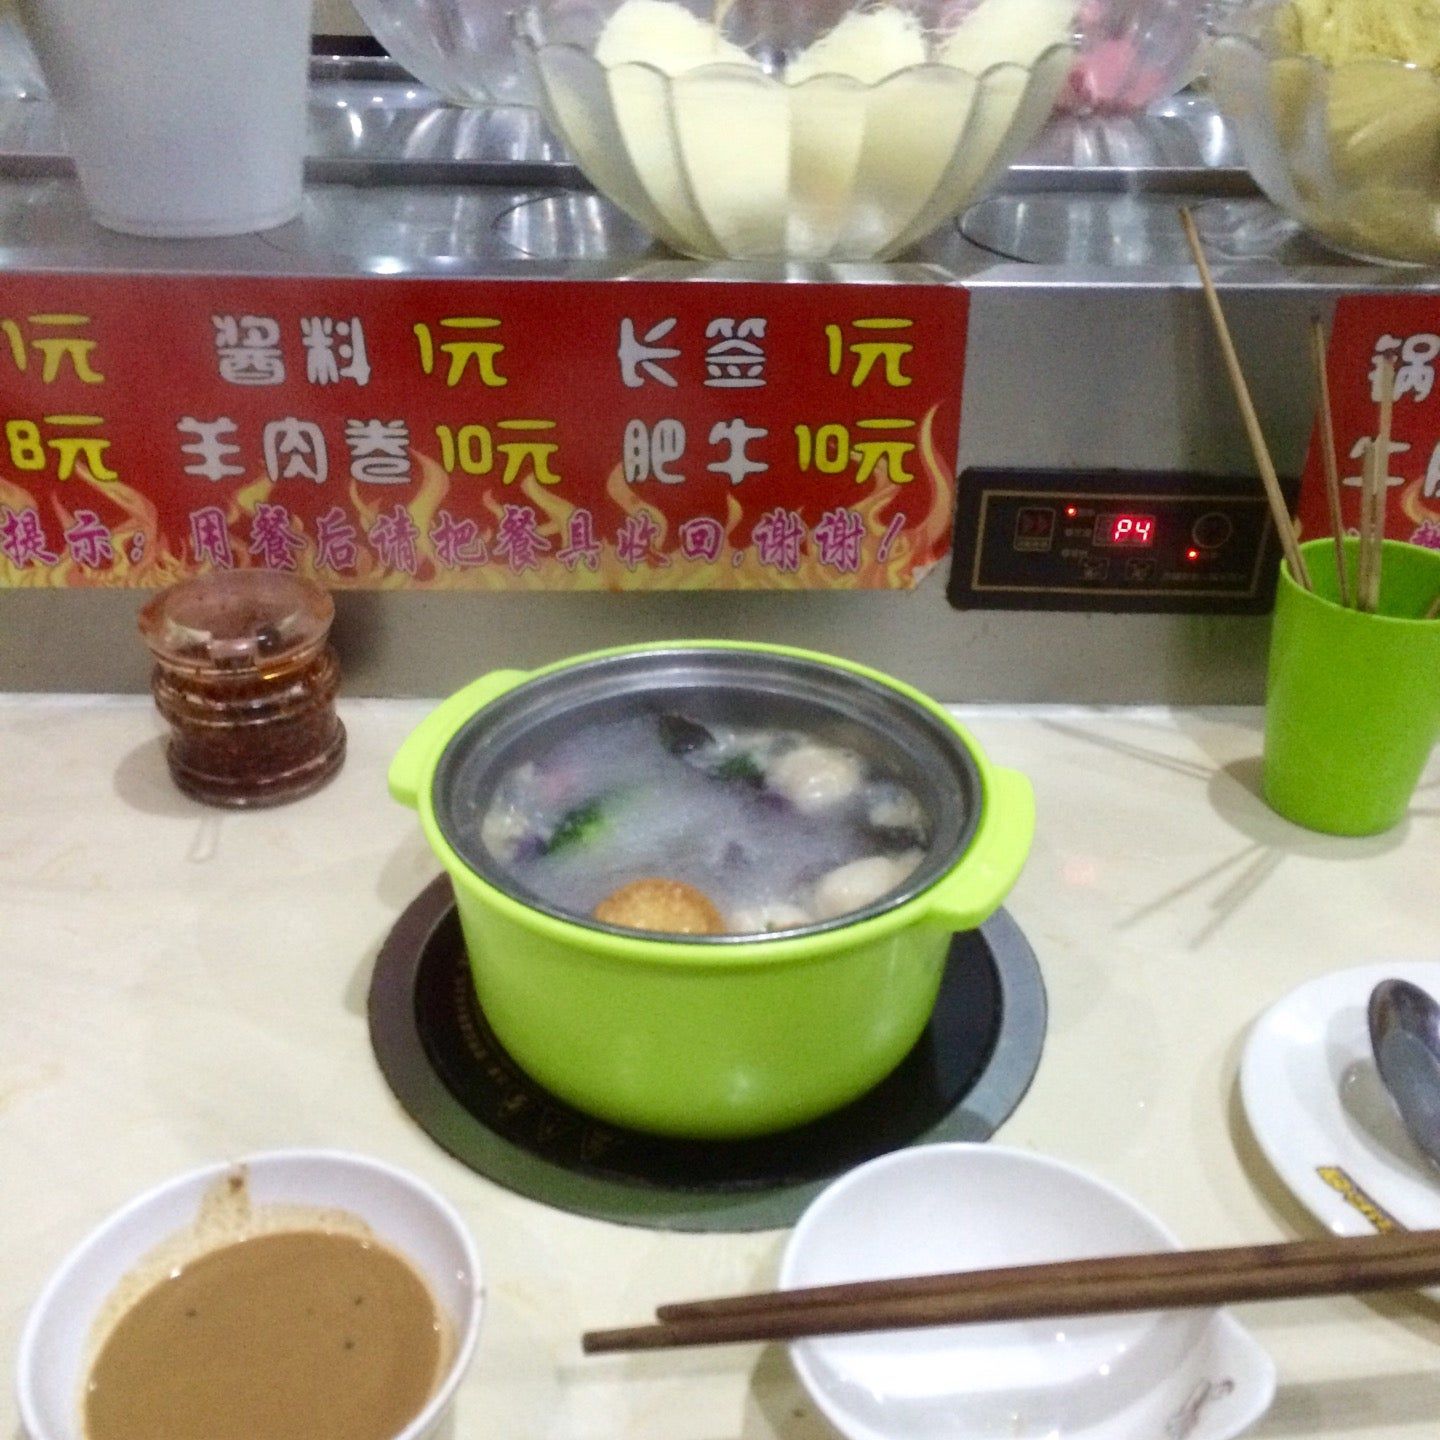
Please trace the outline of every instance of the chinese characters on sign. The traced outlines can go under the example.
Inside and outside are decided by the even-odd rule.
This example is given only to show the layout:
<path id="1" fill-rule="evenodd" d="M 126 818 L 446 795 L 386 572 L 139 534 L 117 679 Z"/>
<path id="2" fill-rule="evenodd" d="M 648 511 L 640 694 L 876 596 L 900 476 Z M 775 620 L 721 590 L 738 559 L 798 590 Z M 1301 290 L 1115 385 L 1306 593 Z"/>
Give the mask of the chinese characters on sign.
<path id="1" fill-rule="evenodd" d="M 0 317 L 0 585 L 158 585 L 209 569 L 261 567 L 306 574 L 333 588 L 633 589 L 909 587 L 949 551 L 966 327 L 966 294 L 943 286 L 514 282 L 35 275 L 8 278 Z M 1405 395 L 1427 399 L 1440 338 L 1409 332 L 1397 342 Z"/>
<path id="2" fill-rule="evenodd" d="M 1440 299 L 1419 294 L 1345 297 L 1337 307 L 1327 363 L 1342 481 L 1342 510 L 1349 533 L 1358 533 L 1363 462 L 1375 442 L 1382 367 L 1388 359 L 1396 368 L 1393 428 L 1385 459 L 1387 493 L 1386 534 L 1391 538 L 1440 549 L 1440 388 L 1436 385 L 1440 360 Z M 1311 444 L 1299 514 L 1302 533 L 1306 538 L 1330 533 L 1318 435 Z"/>

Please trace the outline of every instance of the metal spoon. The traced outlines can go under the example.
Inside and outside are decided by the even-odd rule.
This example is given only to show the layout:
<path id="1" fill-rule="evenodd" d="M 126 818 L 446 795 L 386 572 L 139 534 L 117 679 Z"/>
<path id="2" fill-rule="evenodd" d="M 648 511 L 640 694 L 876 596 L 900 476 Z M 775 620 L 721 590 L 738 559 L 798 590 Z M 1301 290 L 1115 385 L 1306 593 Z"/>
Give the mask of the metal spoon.
<path id="1" fill-rule="evenodd" d="M 1372 1047 L 1381 1079 L 1391 1096 L 1412 1139 L 1430 1159 L 1440 1165 L 1440 1005 L 1424 990 L 1406 981 L 1391 978 L 1377 985 L 1369 998 L 1368 1017 Z"/>

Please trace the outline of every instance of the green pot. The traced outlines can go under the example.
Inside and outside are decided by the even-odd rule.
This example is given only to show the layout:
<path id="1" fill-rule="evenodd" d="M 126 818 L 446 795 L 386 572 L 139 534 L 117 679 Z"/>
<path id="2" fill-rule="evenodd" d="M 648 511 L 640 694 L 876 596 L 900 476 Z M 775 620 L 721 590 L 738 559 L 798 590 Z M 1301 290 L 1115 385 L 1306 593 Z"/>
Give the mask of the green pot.
<path id="1" fill-rule="evenodd" d="M 601 652 L 534 672 L 493 672 L 444 702 L 408 737 L 390 768 L 390 793 L 419 812 L 423 830 L 453 883 L 479 1001 L 495 1033 L 517 1063 L 553 1094 L 590 1114 L 629 1128 L 690 1138 L 735 1138 L 792 1128 L 844 1105 L 881 1081 L 911 1050 L 932 1014 L 953 933 L 975 928 L 996 910 L 1023 868 L 1034 830 L 1034 793 L 1022 774 L 991 765 L 965 729 L 921 693 L 862 666 L 786 647 L 692 641 Z M 773 938 L 658 938 L 565 917 L 504 890 L 458 850 L 446 834 L 448 797 L 460 769 L 502 749 L 536 699 L 571 687 L 556 714 L 574 715 L 620 673 L 640 695 L 652 666 L 657 684 L 678 665 L 759 666 L 771 678 L 792 673 L 857 699 L 851 726 L 869 724 L 907 741 L 934 782 L 927 803 L 954 845 L 935 845 L 912 885 L 888 901 L 827 924 Z"/>

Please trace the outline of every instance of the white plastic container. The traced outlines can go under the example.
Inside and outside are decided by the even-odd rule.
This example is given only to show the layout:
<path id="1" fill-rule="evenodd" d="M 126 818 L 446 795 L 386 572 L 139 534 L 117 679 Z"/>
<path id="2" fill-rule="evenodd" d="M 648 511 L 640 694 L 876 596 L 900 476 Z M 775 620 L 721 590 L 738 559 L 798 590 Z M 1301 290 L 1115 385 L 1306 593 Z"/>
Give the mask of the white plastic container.
<path id="1" fill-rule="evenodd" d="M 301 205 L 311 0 L 21 0 L 22 10 L 52 96 L 59 105 L 87 204 L 98 223 L 115 230 L 149 236 L 194 237 L 245 233 L 276 226 L 296 216 Z"/>

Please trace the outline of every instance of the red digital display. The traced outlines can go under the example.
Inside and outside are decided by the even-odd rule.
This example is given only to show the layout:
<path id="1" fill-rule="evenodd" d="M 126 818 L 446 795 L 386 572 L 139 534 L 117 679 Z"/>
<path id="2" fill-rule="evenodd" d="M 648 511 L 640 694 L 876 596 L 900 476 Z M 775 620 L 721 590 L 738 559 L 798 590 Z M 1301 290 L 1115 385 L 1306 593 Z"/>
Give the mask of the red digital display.
<path id="1" fill-rule="evenodd" d="M 1148 547 L 1154 545 L 1156 517 L 1152 515 L 1128 514 L 1112 514 L 1098 515 L 1093 543 L 1098 546 L 1121 546 Z"/>

